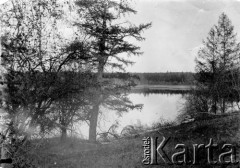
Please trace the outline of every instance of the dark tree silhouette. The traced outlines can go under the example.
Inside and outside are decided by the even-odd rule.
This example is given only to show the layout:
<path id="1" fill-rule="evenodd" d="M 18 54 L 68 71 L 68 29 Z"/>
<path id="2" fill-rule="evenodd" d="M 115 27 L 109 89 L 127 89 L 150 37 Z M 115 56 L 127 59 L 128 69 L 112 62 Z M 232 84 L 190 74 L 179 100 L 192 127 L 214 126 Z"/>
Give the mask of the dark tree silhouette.
<path id="1" fill-rule="evenodd" d="M 116 2 L 109 0 L 79 0 L 75 2 L 79 8 L 78 13 L 83 19 L 75 23 L 75 24 L 86 37 L 86 41 L 90 47 L 87 55 L 91 58 L 93 67 L 95 67 L 94 72 L 96 72 L 96 77 L 95 82 L 99 85 L 93 89 L 94 95 L 94 101 L 91 112 L 89 122 L 90 120 L 89 140 L 96 141 L 96 133 L 98 117 L 100 109 L 100 104 L 101 106 L 105 100 L 105 105 L 109 106 L 112 105 L 112 107 L 116 106 L 115 110 L 120 111 L 125 111 L 129 108 L 133 108 L 132 102 L 126 98 L 123 94 L 119 94 L 119 91 L 123 92 L 129 89 L 132 83 L 127 81 L 122 82 L 118 81 L 114 83 L 108 81 L 103 78 L 103 74 L 106 68 L 124 70 L 127 65 L 133 64 L 133 62 L 128 59 L 128 56 L 141 54 L 140 48 L 129 41 L 131 38 L 140 41 L 145 40 L 141 35 L 141 33 L 152 25 L 150 23 L 146 24 L 141 24 L 138 26 L 123 21 L 123 18 L 126 14 L 137 13 L 129 6 L 127 1 Z"/>
<path id="2" fill-rule="evenodd" d="M 236 42 L 236 35 L 234 32 L 234 27 L 229 19 L 226 14 L 222 13 L 219 18 L 218 23 L 211 29 L 207 38 L 203 43 L 203 47 L 199 51 L 198 56 L 196 60 L 196 72 L 197 70 L 196 78 L 199 91 L 200 90 L 206 90 L 202 91 L 210 96 L 210 102 L 209 102 L 211 110 L 216 113 L 219 106 L 222 113 L 226 111 L 227 107 L 226 106 L 227 102 L 232 102 L 238 99 L 236 96 L 233 84 L 234 79 L 232 73 L 238 66 L 239 50 L 239 43 Z"/>

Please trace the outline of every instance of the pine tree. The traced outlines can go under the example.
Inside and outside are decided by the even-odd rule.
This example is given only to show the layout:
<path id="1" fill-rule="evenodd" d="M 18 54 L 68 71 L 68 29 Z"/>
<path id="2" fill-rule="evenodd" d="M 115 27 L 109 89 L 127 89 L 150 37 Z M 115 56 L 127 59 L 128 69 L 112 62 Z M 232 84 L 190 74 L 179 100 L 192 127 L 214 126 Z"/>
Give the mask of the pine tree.
<path id="1" fill-rule="evenodd" d="M 226 104 L 228 102 L 233 101 L 237 98 L 233 95 L 236 95 L 233 85 L 233 81 L 234 79 L 232 73 L 237 66 L 239 55 L 239 43 L 236 42 L 236 35 L 234 32 L 234 28 L 230 20 L 225 13 L 222 13 L 219 18 L 217 25 L 213 26 L 210 31 L 207 38 L 203 43 L 203 47 L 199 51 L 198 56 L 196 60 L 197 65 L 196 68 L 197 73 L 196 77 L 197 81 L 198 89 L 203 91 L 206 95 L 210 97 L 210 102 L 209 102 L 212 112 L 216 113 L 219 106 L 223 114 L 227 109 Z"/>
<path id="2" fill-rule="evenodd" d="M 152 25 L 150 23 L 146 24 L 141 24 L 138 26 L 123 21 L 123 17 L 127 14 L 136 13 L 128 4 L 128 1 L 123 1 L 117 2 L 110 0 L 80 0 L 75 3 L 79 6 L 79 15 L 83 16 L 81 21 L 77 22 L 76 24 L 83 34 L 85 34 L 88 40 L 86 40 L 90 47 L 88 55 L 91 57 L 93 65 L 95 65 L 96 78 L 96 82 L 99 86 L 95 88 L 95 96 L 93 105 L 89 120 L 90 121 L 89 138 L 92 141 L 96 141 L 96 132 L 98 117 L 100 110 L 100 106 L 104 104 L 106 106 L 112 109 L 113 108 L 118 111 L 125 111 L 129 108 L 133 108 L 132 104 L 127 97 L 119 93 L 129 90 L 129 86 L 131 86 L 131 82 L 122 81 L 122 85 L 108 81 L 102 77 L 106 68 L 124 70 L 126 66 L 133 64 L 133 62 L 127 58 L 129 55 L 141 55 L 140 48 L 129 41 L 131 38 L 140 41 L 145 40 L 141 35 L 141 33 Z"/>

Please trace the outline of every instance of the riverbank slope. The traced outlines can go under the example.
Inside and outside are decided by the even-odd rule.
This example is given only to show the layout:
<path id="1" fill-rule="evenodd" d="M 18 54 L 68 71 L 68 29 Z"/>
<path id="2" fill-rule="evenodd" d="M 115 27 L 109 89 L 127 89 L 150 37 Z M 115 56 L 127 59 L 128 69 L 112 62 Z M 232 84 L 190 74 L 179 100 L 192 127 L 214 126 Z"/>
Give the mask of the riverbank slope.
<path id="1" fill-rule="evenodd" d="M 221 147 L 226 143 L 231 144 L 237 147 L 237 159 L 239 160 L 240 145 L 239 141 L 240 135 L 239 123 L 240 115 L 235 113 L 235 114 L 226 115 L 221 117 L 214 118 L 183 124 L 165 128 L 160 128 L 156 131 L 152 131 L 128 137 L 105 144 L 92 144 L 76 140 L 70 140 L 66 143 L 62 144 L 56 141 L 56 139 L 50 143 L 44 150 L 49 161 L 44 163 L 46 167 L 71 168 L 134 168 L 157 167 L 161 165 L 165 167 L 175 167 L 175 165 L 169 165 L 164 163 L 162 159 L 158 157 L 158 165 L 147 166 L 142 164 L 143 156 L 143 137 L 159 137 L 159 144 L 163 137 L 171 137 L 168 144 L 164 148 L 168 156 L 172 156 L 172 154 L 178 151 L 182 151 L 180 149 L 176 150 L 175 145 L 179 143 L 184 144 L 189 147 L 189 160 L 192 160 L 193 148 L 193 144 L 202 144 L 206 145 L 209 144 L 211 138 L 219 147 L 214 154 L 214 159 L 217 159 L 221 151 Z M 203 153 L 199 154 L 198 159 L 200 163 L 194 167 L 211 167 L 211 165 L 207 164 L 207 155 L 206 151 L 202 151 Z M 193 165 L 189 164 L 183 167 L 190 167 Z M 225 159 L 229 160 L 229 156 Z M 220 168 L 223 165 L 219 165 Z"/>

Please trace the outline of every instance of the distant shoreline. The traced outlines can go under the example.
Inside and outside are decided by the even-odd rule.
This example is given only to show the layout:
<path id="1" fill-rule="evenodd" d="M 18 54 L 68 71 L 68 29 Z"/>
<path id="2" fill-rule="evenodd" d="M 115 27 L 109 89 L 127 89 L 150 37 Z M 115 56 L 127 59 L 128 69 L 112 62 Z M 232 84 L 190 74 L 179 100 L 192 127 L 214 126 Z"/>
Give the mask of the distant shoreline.
<path id="1" fill-rule="evenodd" d="M 133 88 L 132 88 L 131 92 L 136 93 L 168 93 L 179 94 L 190 93 L 192 88 L 194 88 L 194 86 L 192 85 L 138 85 Z"/>
<path id="2" fill-rule="evenodd" d="M 132 89 L 152 89 L 156 90 L 154 89 L 161 90 L 191 90 L 191 88 L 195 87 L 192 85 L 138 85 Z"/>

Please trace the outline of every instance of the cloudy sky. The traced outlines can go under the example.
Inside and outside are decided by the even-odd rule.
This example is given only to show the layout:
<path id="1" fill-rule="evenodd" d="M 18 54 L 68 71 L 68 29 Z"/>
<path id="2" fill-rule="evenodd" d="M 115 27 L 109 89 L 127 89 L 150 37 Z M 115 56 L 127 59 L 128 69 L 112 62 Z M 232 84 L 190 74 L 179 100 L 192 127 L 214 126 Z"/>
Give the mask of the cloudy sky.
<path id="1" fill-rule="evenodd" d="M 0 0 L 0 4 L 7 2 L 9 0 Z"/>
<path id="2" fill-rule="evenodd" d="M 239 34 L 238 38 L 240 41 L 240 1 L 234 0 L 135 0 L 133 3 L 133 7 L 138 11 L 137 15 L 129 17 L 129 20 L 136 24 L 141 23 L 152 22 L 152 27 L 144 33 L 145 41 L 140 44 L 141 47 L 144 54 L 133 60 L 137 63 L 126 70 L 133 72 L 155 72 L 178 71 L 194 71 L 194 60 L 197 52 L 202 43 L 202 40 L 206 38 L 209 31 L 212 26 L 217 23 L 219 15 L 223 12 L 226 13 L 232 22 L 235 28 L 235 32 Z"/>
<path id="3" fill-rule="evenodd" d="M 238 38 L 240 42 L 240 0 L 130 0 L 133 7 L 138 13 L 135 15 L 128 16 L 128 19 L 135 24 L 152 22 L 152 27 L 144 32 L 143 36 L 147 39 L 139 44 L 144 54 L 138 57 L 133 59 L 136 63 L 132 66 L 128 67 L 126 71 L 135 72 L 148 72 L 185 71 L 194 71 L 195 62 L 194 61 L 197 52 L 202 43 L 202 40 L 206 38 L 209 31 L 212 26 L 217 23 L 219 15 L 223 12 L 227 14 L 235 27 L 235 32 L 239 34 Z M 0 4 L 5 2 L 8 0 L 0 0 Z"/>

